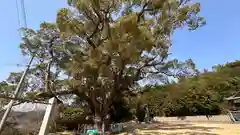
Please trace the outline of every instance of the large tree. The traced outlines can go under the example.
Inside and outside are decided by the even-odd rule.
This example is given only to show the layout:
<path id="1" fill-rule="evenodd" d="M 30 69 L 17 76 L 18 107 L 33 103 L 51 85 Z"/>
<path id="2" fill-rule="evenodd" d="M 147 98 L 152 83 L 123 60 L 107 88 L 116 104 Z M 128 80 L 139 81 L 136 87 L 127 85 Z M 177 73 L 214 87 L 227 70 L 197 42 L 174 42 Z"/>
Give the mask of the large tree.
<path id="1" fill-rule="evenodd" d="M 97 125 L 105 124 L 107 128 L 111 121 L 109 113 L 114 109 L 113 105 L 114 101 L 122 98 L 136 91 L 140 83 L 147 81 L 155 81 L 159 82 L 164 81 L 170 76 L 175 77 L 179 77 L 191 75 L 196 73 L 195 66 L 191 60 L 186 60 L 185 62 L 181 62 L 175 59 L 171 61 L 168 57 L 170 54 L 169 49 L 171 45 L 171 39 L 174 32 L 177 28 L 188 26 L 189 30 L 193 30 L 205 24 L 204 19 L 199 15 L 200 7 L 200 3 L 194 3 L 189 0 L 68 0 L 69 8 L 60 9 L 57 15 L 56 25 L 52 24 L 43 23 L 38 31 L 26 30 L 28 40 L 30 47 L 25 44 L 21 44 L 21 48 L 25 54 L 32 55 L 36 55 L 38 61 L 37 66 L 33 68 L 32 73 L 38 73 L 28 77 L 28 81 L 35 81 L 31 77 L 41 78 L 37 83 L 42 85 L 37 87 L 38 91 L 42 91 L 45 87 L 45 94 L 38 94 L 38 96 L 51 97 L 56 95 L 69 94 L 73 94 L 80 98 L 82 103 L 91 111 L 95 118 Z M 59 73 L 63 73 L 68 76 L 67 81 L 63 86 L 59 78 Z"/>
<path id="2" fill-rule="evenodd" d="M 122 96 L 132 91 L 139 81 L 146 79 L 155 80 L 162 80 L 169 76 L 179 76 L 194 73 L 193 68 L 188 68 L 193 66 L 191 59 L 184 62 L 168 59 L 169 51 L 171 44 L 171 38 L 173 33 L 176 29 L 187 25 L 190 30 L 194 30 L 206 22 L 199 15 L 200 7 L 200 3 L 193 3 L 188 0 L 69 0 L 68 3 L 71 8 L 64 8 L 59 11 L 57 17 L 57 24 L 60 31 L 62 39 L 67 40 L 74 37 L 78 43 L 74 46 L 76 52 L 72 55 L 72 59 L 68 63 L 66 70 L 73 75 L 71 81 L 76 94 L 88 103 L 91 110 L 101 122 L 107 122 L 109 118 L 108 115 L 111 109 L 112 104 L 115 99 Z"/>

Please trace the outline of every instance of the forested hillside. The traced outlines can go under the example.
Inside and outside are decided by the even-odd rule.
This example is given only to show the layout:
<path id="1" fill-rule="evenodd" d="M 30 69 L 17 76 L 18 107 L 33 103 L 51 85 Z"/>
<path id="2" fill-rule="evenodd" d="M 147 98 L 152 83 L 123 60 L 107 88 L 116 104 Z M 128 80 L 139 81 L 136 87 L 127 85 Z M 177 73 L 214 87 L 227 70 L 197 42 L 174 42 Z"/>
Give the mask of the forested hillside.
<path id="1" fill-rule="evenodd" d="M 156 111 L 157 115 L 172 116 L 200 115 L 211 115 L 215 114 L 226 113 L 228 106 L 223 100 L 223 99 L 232 95 L 240 90 L 240 61 L 234 61 L 236 62 L 231 62 L 221 65 L 213 66 L 212 71 L 208 71 L 204 70 L 205 71 L 199 74 L 199 75 L 187 78 L 181 79 L 177 83 L 173 83 L 164 85 L 156 86 L 147 86 L 144 92 L 141 96 L 140 101 L 148 104 Z"/>

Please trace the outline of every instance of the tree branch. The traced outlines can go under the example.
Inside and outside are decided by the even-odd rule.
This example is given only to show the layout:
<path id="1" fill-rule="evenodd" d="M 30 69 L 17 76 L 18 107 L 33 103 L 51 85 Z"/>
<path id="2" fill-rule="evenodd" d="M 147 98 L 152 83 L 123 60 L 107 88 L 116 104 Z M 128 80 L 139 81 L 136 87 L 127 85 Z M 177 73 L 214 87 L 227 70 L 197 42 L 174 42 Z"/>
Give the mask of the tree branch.
<path id="1" fill-rule="evenodd" d="M 70 91 L 66 90 L 67 91 L 61 91 L 49 93 L 50 92 L 42 92 L 36 95 L 36 96 L 44 98 L 45 97 L 51 98 L 56 96 L 60 96 L 74 94 L 76 93 L 74 91 Z"/>
<path id="2" fill-rule="evenodd" d="M 100 112 L 94 108 L 96 107 L 95 106 L 90 97 L 86 96 L 85 93 L 81 92 L 80 92 L 77 90 L 75 90 L 75 94 L 80 98 L 82 99 L 80 100 L 83 100 L 87 102 L 91 111 L 93 112 L 91 113 L 96 113 L 94 112 L 98 111 L 98 113 Z"/>
<path id="3" fill-rule="evenodd" d="M 88 12 L 85 8 L 83 13 L 85 13 L 86 18 L 92 21 L 93 24 L 96 25 L 96 23 L 92 17 L 90 17 L 92 16 L 87 13 Z"/>
<path id="4" fill-rule="evenodd" d="M 124 85 L 123 82 L 124 82 L 123 79 L 122 80 L 125 65 L 123 60 L 121 58 L 122 62 L 119 74 L 115 74 L 114 77 L 114 86 L 111 91 L 110 94 L 110 95 L 106 103 L 104 104 L 103 109 L 105 114 L 102 115 L 104 115 L 108 114 L 111 108 L 111 106 L 113 103 L 114 98 L 117 96 L 118 95 L 116 95 L 119 90 L 123 90 L 121 88 L 121 84 Z M 121 54 L 119 51 L 119 55 L 121 56 Z"/>
<path id="5" fill-rule="evenodd" d="M 146 9 L 146 8 L 150 2 L 149 0 L 148 2 L 146 2 L 143 6 L 142 10 L 140 11 L 138 15 L 137 22 L 140 22 L 141 17 L 143 16 L 144 12 L 148 11 L 152 11 L 152 9 Z"/>

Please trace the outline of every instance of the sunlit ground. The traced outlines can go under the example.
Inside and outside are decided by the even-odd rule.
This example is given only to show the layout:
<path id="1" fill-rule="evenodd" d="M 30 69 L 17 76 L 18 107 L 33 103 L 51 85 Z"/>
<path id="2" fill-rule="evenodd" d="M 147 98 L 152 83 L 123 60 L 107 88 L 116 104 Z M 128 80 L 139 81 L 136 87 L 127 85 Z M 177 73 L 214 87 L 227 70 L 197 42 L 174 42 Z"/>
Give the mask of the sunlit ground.
<path id="1" fill-rule="evenodd" d="M 133 134 L 138 135 L 240 135 L 240 124 L 226 124 L 206 123 L 179 123 L 179 121 L 177 125 L 177 123 L 157 123 L 145 125 L 143 124 L 134 124 L 132 123 L 129 127 L 126 132 L 118 134 L 119 135 L 129 135 Z"/>
<path id="2" fill-rule="evenodd" d="M 116 134 L 117 135 L 240 135 L 240 124 L 226 124 L 206 123 L 202 123 L 204 122 L 196 123 L 192 123 L 180 122 L 174 123 L 176 122 L 166 123 L 161 123 L 143 124 L 139 124 L 131 122 L 129 122 L 124 126 L 128 126 L 123 130 L 125 130 L 124 132 Z M 60 133 L 58 134 L 66 135 L 70 135 L 73 133 L 69 132 L 64 132 L 66 133 Z"/>

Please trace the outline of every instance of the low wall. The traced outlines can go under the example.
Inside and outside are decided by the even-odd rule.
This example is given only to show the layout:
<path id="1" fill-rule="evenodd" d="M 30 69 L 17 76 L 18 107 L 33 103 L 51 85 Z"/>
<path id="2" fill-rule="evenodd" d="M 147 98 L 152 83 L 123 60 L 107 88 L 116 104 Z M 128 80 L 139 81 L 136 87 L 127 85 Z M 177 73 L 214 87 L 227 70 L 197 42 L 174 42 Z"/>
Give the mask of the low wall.
<path id="1" fill-rule="evenodd" d="M 209 122 L 213 123 L 211 122 L 224 123 L 232 123 L 231 119 L 230 119 L 229 115 L 216 115 L 212 116 L 208 118 L 205 116 L 187 116 L 181 119 L 182 118 L 176 117 L 156 117 L 155 116 L 154 121 L 163 122 Z"/>

